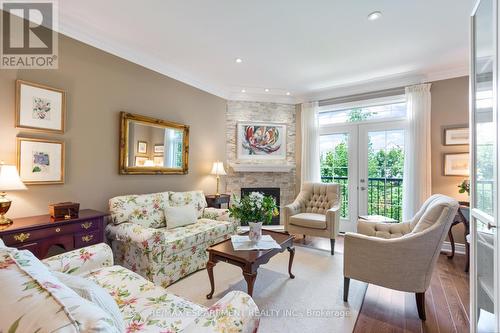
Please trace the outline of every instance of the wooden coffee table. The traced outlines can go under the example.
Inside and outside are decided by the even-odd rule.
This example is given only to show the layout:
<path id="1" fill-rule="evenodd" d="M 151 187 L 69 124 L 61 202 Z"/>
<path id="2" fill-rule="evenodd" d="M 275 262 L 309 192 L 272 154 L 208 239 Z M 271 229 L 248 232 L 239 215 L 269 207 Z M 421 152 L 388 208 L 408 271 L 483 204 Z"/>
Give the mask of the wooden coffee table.
<path id="1" fill-rule="evenodd" d="M 288 269 L 289 276 L 293 279 L 295 277 L 291 271 L 295 250 L 293 244 L 294 236 L 287 233 L 267 230 L 263 230 L 262 235 L 270 235 L 281 247 L 281 249 L 261 250 L 235 251 L 230 238 L 219 243 L 215 244 L 207 249 L 209 253 L 209 259 L 207 265 L 207 269 L 211 286 L 211 292 L 206 295 L 207 299 L 211 299 L 214 293 L 215 286 L 214 282 L 213 267 L 220 261 L 232 264 L 241 268 L 245 279 L 247 283 L 248 293 L 252 297 L 254 284 L 257 276 L 257 271 L 260 265 L 267 263 L 273 256 L 286 250 L 290 253 Z M 247 232 L 241 235 L 247 235 Z"/>

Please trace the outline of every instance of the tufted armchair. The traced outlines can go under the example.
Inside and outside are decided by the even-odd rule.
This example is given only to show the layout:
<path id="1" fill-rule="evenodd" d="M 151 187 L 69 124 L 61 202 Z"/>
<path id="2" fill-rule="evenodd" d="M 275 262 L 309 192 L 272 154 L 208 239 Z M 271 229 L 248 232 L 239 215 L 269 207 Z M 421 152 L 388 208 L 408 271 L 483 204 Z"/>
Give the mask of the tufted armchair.
<path id="1" fill-rule="evenodd" d="M 317 183 L 307 182 L 302 185 L 302 189 L 298 196 L 292 204 L 286 206 L 284 210 L 285 214 L 285 230 L 290 233 L 329 238 L 331 243 L 331 254 L 334 255 L 335 238 L 338 234 L 339 227 L 341 194 L 339 185 L 335 184 Z"/>
<path id="2" fill-rule="evenodd" d="M 445 238 L 459 206 L 457 200 L 438 194 L 430 197 L 410 221 L 403 223 L 376 223 L 362 220 L 358 221 L 358 233 L 346 233 L 344 240 L 344 301 L 348 300 L 349 282 L 351 278 L 384 287 L 416 294 L 417 308 L 419 317 L 425 321 L 425 292 L 429 286 L 433 270 Z"/>

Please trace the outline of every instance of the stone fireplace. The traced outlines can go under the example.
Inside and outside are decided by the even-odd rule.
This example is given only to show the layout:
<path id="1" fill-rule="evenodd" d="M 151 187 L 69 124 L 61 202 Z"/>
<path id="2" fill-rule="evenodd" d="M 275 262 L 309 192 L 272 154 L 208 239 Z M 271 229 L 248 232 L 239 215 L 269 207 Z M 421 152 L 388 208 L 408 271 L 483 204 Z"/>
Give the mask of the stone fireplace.
<path id="1" fill-rule="evenodd" d="M 296 105 L 289 104 L 258 102 L 236 101 L 227 101 L 226 133 L 227 175 L 224 179 L 226 187 L 226 192 L 238 196 L 242 195 L 242 189 L 249 188 L 260 190 L 271 188 L 279 193 L 280 216 L 272 223 L 284 224 L 283 215 L 283 207 L 293 202 L 296 196 Z M 236 144 L 237 124 L 241 121 L 248 121 L 285 123 L 287 127 L 286 140 L 287 151 L 285 160 L 275 161 L 238 161 Z"/>

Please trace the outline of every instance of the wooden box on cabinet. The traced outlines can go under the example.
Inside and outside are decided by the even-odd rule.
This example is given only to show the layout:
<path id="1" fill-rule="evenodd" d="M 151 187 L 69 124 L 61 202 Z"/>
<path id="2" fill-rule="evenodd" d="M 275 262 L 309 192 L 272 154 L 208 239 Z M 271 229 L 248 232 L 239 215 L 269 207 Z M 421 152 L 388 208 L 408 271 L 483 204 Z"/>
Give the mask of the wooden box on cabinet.
<path id="1" fill-rule="evenodd" d="M 48 215 L 44 215 L 14 219 L 12 225 L 0 231 L 0 237 L 7 246 L 31 251 L 37 258 L 42 259 L 46 257 L 50 248 L 54 245 L 61 246 L 66 251 L 81 248 L 86 246 L 103 242 L 104 236 L 105 218 L 108 214 L 93 210 L 88 209 L 80 211 L 78 218 L 63 220 L 55 220 Z"/>

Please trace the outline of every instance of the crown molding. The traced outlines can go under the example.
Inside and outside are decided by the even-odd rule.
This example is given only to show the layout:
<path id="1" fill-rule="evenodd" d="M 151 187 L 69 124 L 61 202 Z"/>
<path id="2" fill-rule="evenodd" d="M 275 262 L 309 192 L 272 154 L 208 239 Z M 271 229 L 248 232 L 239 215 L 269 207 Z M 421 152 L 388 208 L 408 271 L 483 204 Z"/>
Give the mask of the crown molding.
<path id="1" fill-rule="evenodd" d="M 456 66 L 458 67 L 451 68 L 444 70 L 433 71 L 426 73 L 425 78 L 426 78 L 426 82 L 431 82 L 443 80 L 460 77 L 467 76 L 469 75 L 469 70 L 468 66 Z"/>
<path id="2" fill-rule="evenodd" d="M 228 100 L 242 101 L 261 102 L 279 103 L 286 104 L 296 104 L 300 102 L 296 97 L 283 95 L 271 94 L 264 94 L 254 93 L 248 92 L 244 93 L 238 92 L 240 93 L 229 93 L 229 97 Z"/>
<path id="3" fill-rule="evenodd" d="M 301 103 L 357 94 L 367 93 L 372 91 L 376 91 L 401 87 L 417 84 L 467 76 L 469 73 L 468 67 L 462 66 L 450 68 L 444 70 L 440 70 L 425 72 L 408 72 L 374 78 L 343 84 L 336 85 L 325 89 L 303 94 L 297 97 L 297 103 Z"/>

